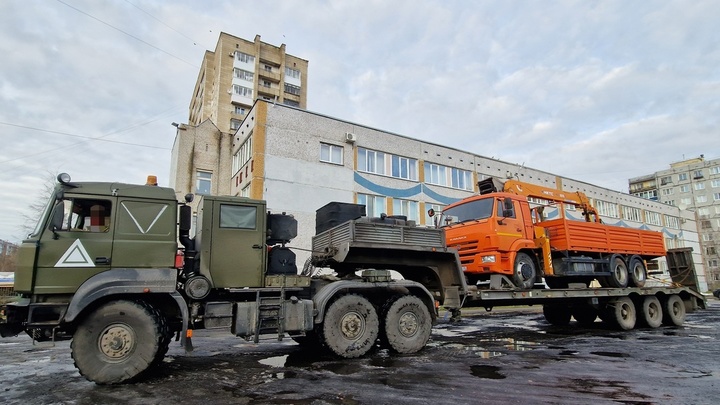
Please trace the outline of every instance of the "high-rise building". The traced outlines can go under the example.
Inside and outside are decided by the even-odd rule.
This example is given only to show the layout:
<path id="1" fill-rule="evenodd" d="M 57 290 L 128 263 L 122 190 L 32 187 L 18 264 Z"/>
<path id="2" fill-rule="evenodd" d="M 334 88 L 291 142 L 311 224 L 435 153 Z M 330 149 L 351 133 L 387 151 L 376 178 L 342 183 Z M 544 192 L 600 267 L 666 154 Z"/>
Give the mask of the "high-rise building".
<path id="1" fill-rule="evenodd" d="M 305 109 L 307 105 L 307 83 L 308 61 L 286 53 L 284 43 L 278 47 L 261 41 L 257 34 L 252 42 L 221 32 L 215 50 L 206 52 L 198 75 L 189 109 L 189 124 L 196 126 L 208 119 L 214 123 L 220 131 L 227 133 L 237 129 L 257 98 Z"/>
<path id="2" fill-rule="evenodd" d="M 206 51 L 197 79 L 190 104 L 188 124 L 174 124 L 178 128 L 172 152 L 170 185 L 180 194 L 191 193 L 223 195 L 230 194 L 230 184 L 228 180 L 232 175 L 232 158 L 233 136 L 257 99 L 303 109 L 307 106 L 307 83 L 308 61 L 286 53 L 284 43 L 278 47 L 261 41 L 257 34 L 252 42 L 223 32 L 220 36 L 214 51 Z"/>
<path id="3" fill-rule="evenodd" d="M 694 211 L 696 217 L 701 253 L 705 265 L 708 282 L 711 289 L 720 288 L 720 159 L 706 160 L 702 154 L 699 158 L 688 159 L 670 164 L 670 168 L 647 175 L 629 179 L 629 190 L 631 194 L 677 207 L 684 210 Z"/>

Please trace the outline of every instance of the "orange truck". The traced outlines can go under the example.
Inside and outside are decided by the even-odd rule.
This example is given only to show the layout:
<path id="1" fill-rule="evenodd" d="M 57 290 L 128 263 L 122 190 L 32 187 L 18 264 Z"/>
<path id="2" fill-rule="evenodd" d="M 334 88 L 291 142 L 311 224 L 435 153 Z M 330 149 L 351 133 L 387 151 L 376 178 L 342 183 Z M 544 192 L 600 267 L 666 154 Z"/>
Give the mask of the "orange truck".
<path id="1" fill-rule="evenodd" d="M 588 287 L 591 281 L 598 280 L 601 286 L 614 288 L 643 287 L 647 276 L 648 261 L 665 255 L 664 238 L 660 232 L 605 225 L 585 194 L 581 192 L 572 193 L 513 180 L 503 182 L 490 178 L 478 182 L 480 193 L 447 206 L 441 213 L 438 224 L 445 229 L 447 245 L 458 250 L 462 266 L 469 284 L 490 280 L 490 274 L 506 275 L 505 281 L 520 289 L 530 289 L 543 278 L 549 288 L 566 288 L 571 284 L 585 283 Z M 547 219 L 544 212 L 547 206 L 557 207 L 557 218 Z M 584 220 L 570 219 L 565 214 L 566 209 L 581 213 Z"/>

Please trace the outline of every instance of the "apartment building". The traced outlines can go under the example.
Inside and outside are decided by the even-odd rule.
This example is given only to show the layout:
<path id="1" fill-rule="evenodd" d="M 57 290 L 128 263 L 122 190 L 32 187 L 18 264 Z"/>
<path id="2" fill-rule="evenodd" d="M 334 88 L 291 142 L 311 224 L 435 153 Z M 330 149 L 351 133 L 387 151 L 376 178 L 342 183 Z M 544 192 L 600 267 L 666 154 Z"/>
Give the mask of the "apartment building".
<path id="1" fill-rule="evenodd" d="M 260 99 L 285 104 L 304 109 L 307 105 L 307 83 L 308 61 L 286 53 L 286 45 L 275 46 L 261 41 L 261 37 L 257 34 L 252 42 L 223 32 L 220 35 L 214 51 L 206 51 L 198 75 L 189 109 L 189 125 L 197 126 L 206 120 L 212 121 L 220 131 L 227 133 L 237 129 L 256 99 Z"/>
<path id="2" fill-rule="evenodd" d="M 670 168 L 647 175 L 629 179 L 629 190 L 631 194 L 693 212 L 695 216 L 702 260 L 705 265 L 709 285 L 712 290 L 720 287 L 720 159 L 706 160 L 702 154 L 700 157 L 684 160 L 670 164 Z"/>
<path id="3" fill-rule="evenodd" d="M 196 127 L 188 125 L 178 132 L 178 138 L 183 137 L 186 145 L 192 144 L 218 151 L 214 159 L 223 161 L 223 174 L 205 183 L 186 184 L 178 193 L 219 193 L 267 200 L 270 211 L 291 213 L 298 219 L 300 236 L 290 245 L 308 250 L 315 227 L 315 211 L 331 201 L 365 204 L 368 215 L 403 215 L 423 226 L 432 226 L 432 219 L 427 216 L 428 209 L 440 210 L 448 204 L 476 193 L 476 182 L 487 177 L 510 178 L 572 192 L 581 191 L 590 197 L 606 223 L 621 226 L 656 230 L 664 233 L 667 247 L 691 246 L 697 253 L 699 246 L 694 214 L 677 207 L 648 200 L 526 167 L 346 121 L 284 105 L 258 100 L 230 139 L 222 137 L 206 123 Z M 561 215 L 581 220 L 581 213 L 570 210 L 560 213 L 556 208 L 545 210 L 549 217 Z M 697 254 L 694 258 L 700 277 L 700 285 L 705 285 L 702 260 Z M 194 146 L 180 153 L 191 154 Z M 661 269 L 666 270 L 665 262 L 660 262 Z"/>

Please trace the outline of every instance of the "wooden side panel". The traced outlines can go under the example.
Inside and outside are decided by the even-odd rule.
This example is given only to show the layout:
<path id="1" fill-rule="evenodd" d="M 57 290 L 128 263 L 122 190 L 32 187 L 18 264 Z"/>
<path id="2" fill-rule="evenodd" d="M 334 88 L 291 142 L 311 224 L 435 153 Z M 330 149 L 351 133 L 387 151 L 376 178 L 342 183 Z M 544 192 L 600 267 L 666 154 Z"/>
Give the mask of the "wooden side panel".
<path id="1" fill-rule="evenodd" d="M 653 231 L 633 229 L 610 225 L 559 219 L 539 223 L 547 230 L 550 237 L 551 248 L 558 250 L 581 251 L 600 253 L 610 253 L 637 254 L 648 258 L 664 256 L 665 252 L 664 239 L 662 233 Z"/>

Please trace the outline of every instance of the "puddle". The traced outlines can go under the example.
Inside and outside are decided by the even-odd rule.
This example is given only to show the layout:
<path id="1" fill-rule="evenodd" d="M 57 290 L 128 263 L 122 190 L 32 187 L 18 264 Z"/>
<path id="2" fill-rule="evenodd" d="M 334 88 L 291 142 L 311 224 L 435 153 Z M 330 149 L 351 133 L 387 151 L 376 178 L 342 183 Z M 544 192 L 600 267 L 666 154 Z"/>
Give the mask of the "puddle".
<path id="1" fill-rule="evenodd" d="M 277 368 L 285 367 L 288 356 L 289 355 L 282 355 L 284 356 L 279 356 L 271 357 L 259 360 L 258 362 L 261 364 Z"/>
<path id="2" fill-rule="evenodd" d="M 496 366 L 484 365 L 474 365 L 470 367 L 472 375 L 476 377 L 488 379 L 504 379 L 507 377 L 499 372 L 500 368 Z"/>
<path id="3" fill-rule="evenodd" d="M 564 350 L 559 353 L 559 355 L 565 356 L 569 356 L 578 354 L 580 352 L 573 350 Z"/>
<path id="4" fill-rule="evenodd" d="M 591 352 L 591 354 L 607 357 L 622 358 L 627 358 L 632 357 L 628 354 L 626 353 L 612 352 L 599 351 L 595 352 Z"/>

